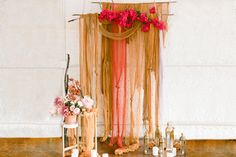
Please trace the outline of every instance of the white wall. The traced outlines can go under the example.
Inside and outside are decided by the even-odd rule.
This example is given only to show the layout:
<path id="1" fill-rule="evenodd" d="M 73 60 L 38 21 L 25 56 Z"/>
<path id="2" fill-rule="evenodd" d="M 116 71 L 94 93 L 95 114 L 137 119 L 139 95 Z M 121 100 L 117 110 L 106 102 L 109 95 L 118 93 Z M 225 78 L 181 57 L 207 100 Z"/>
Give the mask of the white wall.
<path id="1" fill-rule="evenodd" d="M 63 77 L 65 58 L 65 33 L 64 26 L 63 5 L 62 1 L 58 0 L 0 0 L 0 116 L 0 137 L 32 137 L 55 136 L 60 136 L 60 119 L 49 116 L 49 110 L 55 96 L 63 94 Z"/>
<path id="2" fill-rule="evenodd" d="M 236 138 L 236 122 L 234 116 L 234 112 L 236 109 L 236 82 L 236 7 L 234 4 L 235 0 L 220 0 L 216 1 L 208 0 L 180 0 L 175 4 L 170 5 L 173 14 L 176 14 L 169 19 L 170 27 L 166 41 L 166 47 L 163 51 L 163 90 L 161 112 L 161 123 L 164 125 L 167 121 L 171 121 L 175 124 L 177 134 L 183 131 L 188 138 Z M 0 121 L 0 137 L 25 136 L 29 137 L 54 136 L 60 136 L 60 119 L 51 117 L 48 113 L 53 97 L 62 94 L 63 86 L 63 70 L 65 58 L 65 50 L 71 54 L 72 60 L 70 72 L 73 77 L 79 77 L 78 30 L 78 22 L 68 23 L 64 24 L 63 11 L 65 16 L 66 21 L 75 17 L 70 16 L 75 13 L 81 13 L 94 12 L 99 10 L 99 6 L 88 1 L 74 0 L 44 0 L 38 1 L 24 0 L 20 1 L 14 0 L 0 0 L 0 112 L 1 116 Z M 99 119 L 99 130 L 102 130 L 102 119 Z M 66 32 L 63 31 L 65 26 Z"/>

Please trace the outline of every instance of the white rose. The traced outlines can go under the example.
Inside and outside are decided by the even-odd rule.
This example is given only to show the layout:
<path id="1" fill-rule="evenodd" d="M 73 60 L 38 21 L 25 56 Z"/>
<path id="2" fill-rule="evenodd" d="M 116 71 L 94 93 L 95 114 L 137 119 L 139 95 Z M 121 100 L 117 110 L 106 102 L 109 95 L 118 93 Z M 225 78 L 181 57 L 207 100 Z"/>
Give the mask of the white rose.
<path id="1" fill-rule="evenodd" d="M 92 109 L 94 102 L 89 96 L 84 96 L 83 100 L 82 98 L 83 105 L 84 103 L 85 108 L 90 109 Z"/>
<path id="2" fill-rule="evenodd" d="M 83 103 L 80 101 L 78 101 L 78 106 L 81 107 L 83 106 Z"/>

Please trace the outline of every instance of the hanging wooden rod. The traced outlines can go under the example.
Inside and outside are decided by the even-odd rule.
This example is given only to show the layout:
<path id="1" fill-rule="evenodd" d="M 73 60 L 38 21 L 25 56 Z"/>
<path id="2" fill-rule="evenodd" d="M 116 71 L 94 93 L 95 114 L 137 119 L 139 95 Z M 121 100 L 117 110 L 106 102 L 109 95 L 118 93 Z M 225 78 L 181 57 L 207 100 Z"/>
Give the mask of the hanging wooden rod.
<path id="1" fill-rule="evenodd" d="M 121 4 L 140 4 L 141 2 L 114 2 L 100 1 L 94 1 L 91 3 L 98 3 L 98 4 L 102 3 L 106 3 Z M 143 4 L 147 4 L 162 3 L 177 3 L 177 1 L 161 1 L 157 2 L 142 2 L 142 5 Z"/>

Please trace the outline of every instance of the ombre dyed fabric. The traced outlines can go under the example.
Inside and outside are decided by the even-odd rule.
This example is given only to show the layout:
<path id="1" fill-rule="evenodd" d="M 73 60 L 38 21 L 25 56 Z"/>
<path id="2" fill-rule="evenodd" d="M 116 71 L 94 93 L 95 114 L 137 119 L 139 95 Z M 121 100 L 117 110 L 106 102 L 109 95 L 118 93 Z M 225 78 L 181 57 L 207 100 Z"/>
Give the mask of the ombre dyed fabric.
<path id="1" fill-rule="evenodd" d="M 110 145 L 117 145 L 119 149 L 115 152 L 121 152 L 133 151 L 138 148 L 140 134 L 144 120 L 148 121 L 150 135 L 153 135 L 155 126 L 156 128 L 159 124 L 159 96 L 160 74 L 160 37 L 164 42 L 165 31 L 161 32 L 152 26 L 148 32 L 142 32 L 139 26 L 137 25 L 129 29 L 122 29 L 115 25 L 102 23 L 97 27 L 102 36 L 101 38 L 91 38 L 92 33 L 81 40 L 89 39 L 93 40 L 86 40 L 86 43 L 81 42 L 80 46 L 83 51 L 83 58 L 81 62 L 81 68 L 88 67 L 87 69 L 81 71 L 81 76 L 86 83 L 87 79 L 90 83 L 83 88 L 94 90 L 96 89 L 91 88 L 92 82 L 90 81 L 94 76 L 98 76 L 99 84 L 93 85 L 100 87 L 96 93 L 101 100 L 97 102 L 97 106 L 102 106 L 104 118 L 104 135 L 101 141 L 104 141 L 111 135 Z M 118 11 L 132 8 L 143 12 L 147 11 L 154 5 L 155 5 L 158 18 L 167 23 L 168 3 L 142 4 L 120 4 L 102 3 L 103 9 L 114 9 Z M 91 45 L 98 42 L 101 46 L 101 52 L 100 50 L 93 54 L 90 53 Z M 98 59 L 97 75 L 92 71 L 97 68 L 93 61 L 94 61 L 97 55 Z M 85 26 L 82 22 L 82 31 L 91 29 L 89 24 Z M 85 20 L 87 16 L 92 16 L 91 14 L 82 16 L 83 20 Z M 99 21 L 97 17 L 96 22 Z"/>

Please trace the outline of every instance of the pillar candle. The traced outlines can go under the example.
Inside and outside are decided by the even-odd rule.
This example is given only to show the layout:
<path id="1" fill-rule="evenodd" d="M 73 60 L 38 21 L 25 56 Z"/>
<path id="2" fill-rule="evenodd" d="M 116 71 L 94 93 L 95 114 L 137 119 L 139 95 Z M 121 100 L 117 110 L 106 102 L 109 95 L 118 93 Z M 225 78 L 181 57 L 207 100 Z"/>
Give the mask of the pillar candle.
<path id="1" fill-rule="evenodd" d="M 172 150 L 173 153 L 173 156 L 176 156 L 176 148 L 173 148 L 173 152 Z"/>
<path id="2" fill-rule="evenodd" d="M 169 157 L 173 157 L 173 153 L 172 152 L 168 152 L 166 153 L 167 155 L 165 156 Z"/>
<path id="3" fill-rule="evenodd" d="M 79 152 L 78 149 L 74 149 L 73 148 L 71 157 L 78 157 L 79 156 Z"/>
<path id="4" fill-rule="evenodd" d="M 102 154 L 102 157 L 108 157 L 110 156 L 106 153 Z"/>
<path id="5" fill-rule="evenodd" d="M 152 151 L 153 156 L 158 156 L 158 149 L 159 151 L 158 147 L 154 147 L 153 146 Z"/>
<path id="6" fill-rule="evenodd" d="M 91 149 L 91 157 L 97 157 L 97 152 L 94 148 L 92 151 Z"/>

